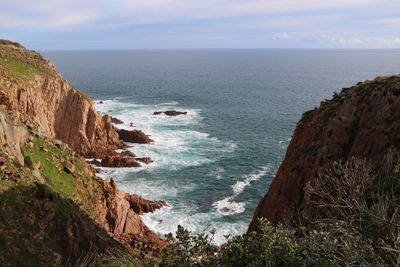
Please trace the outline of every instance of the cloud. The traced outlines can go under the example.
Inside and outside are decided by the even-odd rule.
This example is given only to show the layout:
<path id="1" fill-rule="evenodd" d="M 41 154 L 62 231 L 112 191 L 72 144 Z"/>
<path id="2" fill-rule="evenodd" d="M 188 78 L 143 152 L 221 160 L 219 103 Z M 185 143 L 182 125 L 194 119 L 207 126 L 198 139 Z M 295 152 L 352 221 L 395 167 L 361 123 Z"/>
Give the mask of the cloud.
<path id="1" fill-rule="evenodd" d="M 37 0 L 34 5 L 26 5 L 26 1 L 18 0 L 13 1 L 7 0 L 1 0 L 0 4 L 4 7 L 0 13 L 1 28 L 14 27 L 29 27 L 62 28 L 94 22 L 100 23 L 106 26 L 109 19 L 115 21 L 109 24 L 117 26 L 135 24 L 168 22 L 186 19 L 199 19 L 233 17 L 251 15 L 260 15 L 317 10 L 363 6 L 380 2 L 384 0 L 341 0 L 331 1 L 309 0 L 241 0 L 236 1 L 218 0 L 189 1 L 185 0 L 122 0 L 115 2 L 100 0 L 88 0 L 84 1 L 72 0 Z"/>
<path id="2" fill-rule="evenodd" d="M 274 47 L 288 46 L 292 47 L 305 46 L 357 47 L 376 46 L 393 47 L 398 45 L 398 28 L 400 21 L 396 11 L 400 9 L 400 3 L 396 0 L 337 0 L 333 1 L 311 0 L 151 0 L 121 0 L 117 1 L 101 0 L 36 0 L 35 4 L 27 5 L 25 0 L 0 0 L 0 31 L 4 34 L 11 33 L 11 37 L 22 41 L 40 38 L 47 41 L 46 45 L 65 43 L 62 39 L 71 40 L 75 37 L 76 45 L 84 42 L 88 45 L 100 43 L 113 44 L 110 40 L 128 40 L 124 43 L 134 45 L 139 43 L 145 47 L 166 43 L 172 47 L 218 47 L 222 44 L 228 47 Z M 61 39 L 53 40 L 54 35 Z"/>

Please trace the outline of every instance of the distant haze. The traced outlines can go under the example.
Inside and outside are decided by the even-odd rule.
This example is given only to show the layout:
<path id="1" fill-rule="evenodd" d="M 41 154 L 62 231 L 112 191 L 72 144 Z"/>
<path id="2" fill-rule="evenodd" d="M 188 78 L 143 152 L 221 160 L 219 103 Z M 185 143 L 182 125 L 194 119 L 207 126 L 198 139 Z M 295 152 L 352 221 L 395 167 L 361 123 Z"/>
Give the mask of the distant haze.
<path id="1" fill-rule="evenodd" d="M 147 48 L 153 49 L 174 48 L 400 48 L 400 0 L 336 0 L 332 1 L 316 0 L 183 0 L 122 0 L 118 1 L 92 0 L 81 1 L 75 0 L 38 0 L 31 3 L 20 0 L 0 0 L 0 37 L 17 41 L 32 49 L 41 50 L 110 49 L 124 49 Z"/>

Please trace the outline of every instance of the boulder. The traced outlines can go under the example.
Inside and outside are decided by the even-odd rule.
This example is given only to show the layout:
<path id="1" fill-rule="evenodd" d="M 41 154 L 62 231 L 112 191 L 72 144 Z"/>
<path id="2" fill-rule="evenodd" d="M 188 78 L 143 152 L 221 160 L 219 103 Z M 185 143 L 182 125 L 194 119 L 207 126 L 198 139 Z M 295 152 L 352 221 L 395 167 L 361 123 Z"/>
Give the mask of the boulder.
<path id="1" fill-rule="evenodd" d="M 137 161 L 132 157 L 116 155 L 117 156 L 108 155 L 104 158 L 103 158 L 100 164 L 103 167 L 139 167 L 141 166 L 139 162 Z"/>
<path id="2" fill-rule="evenodd" d="M 148 135 L 143 132 L 139 130 L 133 130 L 117 129 L 118 134 L 120 139 L 121 139 L 126 142 L 143 144 L 147 144 L 152 143 L 154 142 Z"/>
<path id="3" fill-rule="evenodd" d="M 165 206 L 168 204 L 164 201 L 153 201 L 145 199 L 139 195 L 133 194 L 126 197 L 129 203 L 131 208 L 136 214 L 140 214 L 140 215 L 144 213 L 153 212 L 156 210 Z"/>
<path id="4" fill-rule="evenodd" d="M 75 169 L 75 167 L 72 163 L 68 162 L 64 167 L 65 168 L 63 168 L 66 173 L 70 174 L 74 173 Z"/>

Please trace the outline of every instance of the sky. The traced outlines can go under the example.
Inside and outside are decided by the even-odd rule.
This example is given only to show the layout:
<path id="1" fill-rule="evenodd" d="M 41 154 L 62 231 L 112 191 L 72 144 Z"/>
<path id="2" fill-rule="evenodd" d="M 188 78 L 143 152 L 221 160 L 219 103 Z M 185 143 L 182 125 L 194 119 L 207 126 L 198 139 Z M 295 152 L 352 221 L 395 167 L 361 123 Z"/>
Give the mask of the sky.
<path id="1" fill-rule="evenodd" d="M 41 50 L 121 49 L 125 49 L 230 48 L 400 48 L 400 0 L 215 0 L 77 0 L 0 0 L 0 38 L 17 41 L 32 49 Z"/>

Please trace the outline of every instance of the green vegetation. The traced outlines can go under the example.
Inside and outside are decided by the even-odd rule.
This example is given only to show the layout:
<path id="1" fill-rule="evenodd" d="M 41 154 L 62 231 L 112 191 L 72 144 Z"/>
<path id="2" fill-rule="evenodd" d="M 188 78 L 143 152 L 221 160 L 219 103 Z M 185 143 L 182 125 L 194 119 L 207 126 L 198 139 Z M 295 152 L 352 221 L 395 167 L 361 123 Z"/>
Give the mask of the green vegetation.
<path id="1" fill-rule="evenodd" d="M 28 65 L 23 62 L 12 59 L 3 59 L 2 64 L 4 66 L 10 71 L 16 74 L 19 78 L 24 79 L 31 79 L 35 76 L 34 75 L 38 73 L 38 71 L 32 67 Z"/>
<path id="2" fill-rule="evenodd" d="M 68 149 L 63 145 L 36 136 L 24 148 L 25 163 L 24 167 L 14 161 L 8 161 L 0 176 L 0 263 L 12 266 L 38 266 L 45 263 L 50 266 L 56 266 L 66 259 L 70 262 L 75 262 L 94 249 L 101 256 L 111 248 L 125 251 L 122 245 L 109 236 L 103 227 L 99 225 L 95 207 L 96 203 L 103 200 L 104 195 L 102 189 L 90 172 L 85 170 L 86 166 Z M 132 259 L 136 254 L 132 254 Z"/>
<path id="3" fill-rule="evenodd" d="M 24 149 L 24 153 L 25 159 L 29 159 L 33 165 L 39 165 L 41 169 L 41 173 L 44 177 L 48 185 L 56 192 L 65 198 L 70 199 L 79 204 L 81 208 L 96 219 L 96 213 L 93 213 L 93 207 L 103 196 L 101 186 L 93 180 L 94 178 L 88 170 L 85 170 L 86 166 L 81 161 L 79 157 L 72 152 L 61 145 L 54 145 L 39 137 L 32 141 L 32 147 L 26 146 Z M 73 173 L 69 173 L 68 168 L 72 169 Z"/>
<path id="4" fill-rule="evenodd" d="M 18 46 L 2 45 L 0 42 L 0 73 L 2 77 L 9 81 L 19 82 L 19 83 L 23 84 L 30 81 L 37 75 L 45 77 L 54 77 L 55 73 L 49 64 L 40 54 L 33 51 L 29 51 Z"/>

